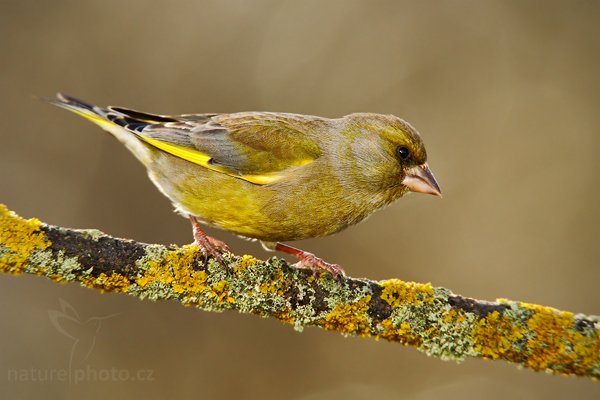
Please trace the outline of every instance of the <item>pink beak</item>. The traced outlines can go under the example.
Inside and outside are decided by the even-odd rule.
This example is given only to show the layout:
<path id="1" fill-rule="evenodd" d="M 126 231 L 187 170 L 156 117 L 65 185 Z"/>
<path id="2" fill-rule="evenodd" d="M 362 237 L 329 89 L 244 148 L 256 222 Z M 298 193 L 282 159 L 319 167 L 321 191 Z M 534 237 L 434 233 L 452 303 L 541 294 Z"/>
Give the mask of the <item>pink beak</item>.
<path id="1" fill-rule="evenodd" d="M 442 197 L 440 188 L 433 174 L 426 163 L 424 163 L 408 170 L 406 175 L 402 182 L 410 191 L 424 193 Z"/>

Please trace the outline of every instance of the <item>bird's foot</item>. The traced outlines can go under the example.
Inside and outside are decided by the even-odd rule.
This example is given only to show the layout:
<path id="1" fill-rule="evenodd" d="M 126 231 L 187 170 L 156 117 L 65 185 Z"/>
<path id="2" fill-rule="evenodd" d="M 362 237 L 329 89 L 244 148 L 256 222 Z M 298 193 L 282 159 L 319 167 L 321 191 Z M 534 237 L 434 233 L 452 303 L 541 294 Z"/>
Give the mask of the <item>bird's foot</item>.
<path id="1" fill-rule="evenodd" d="M 201 227 L 197 219 L 193 216 L 189 216 L 193 228 L 194 244 L 199 247 L 203 254 L 206 260 L 210 255 L 223 265 L 227 265 L 223 257 L 223 255 L 231 252 L 228 246 L 222 241 L 207 235 Z"/>
<path id="2" fill-rule="evenodd" d="M 345 272 L 341 266 L 337 264 L 332 264 L 327 262 L 311 253 L 280 243 L 277 243 L 275 247 L 276 250 L 292 255 L 300 261 L 294 265 L 298 268 L 307 269 L 311 270 L 315 274 L 324 271 L 331 273 L 336 278 L 339 276 L 345 276 Z"/>
<path id="3" fill-rule="evenodd" d="M 223 242 L 219 240 L 209 236 L 200 236 L 194 235 L 194 244 L 199 247 L 203 254 L 206 260 L 210 255 L 217 260 L 220 264 L 226 265 L 225 261 L 223 257 L 224 254 L 230 253 L 228 246 Z"/>
<path id="4" fill-rule="evenodd" d="M 340 275 L 345 277 L 345 272 L 341 266 L 337 264 L 329 263 L 311 253 L 305 252 L 302 257 L 298 257 L 299 261 L 295 265 L 296 267 L 304 269 L 309 269 L 315 274 L 322 271 L 326 271 L 332 274 L 336 278 Z"/>

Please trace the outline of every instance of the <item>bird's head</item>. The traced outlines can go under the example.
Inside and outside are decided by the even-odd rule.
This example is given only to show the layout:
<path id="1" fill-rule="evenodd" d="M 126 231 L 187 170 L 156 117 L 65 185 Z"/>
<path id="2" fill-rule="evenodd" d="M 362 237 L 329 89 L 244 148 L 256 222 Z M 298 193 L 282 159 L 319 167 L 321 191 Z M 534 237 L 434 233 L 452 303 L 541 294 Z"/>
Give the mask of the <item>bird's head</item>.
<path id="1" fill-rule="evenodd" d="M 371 114 L 361 113 L 347 116 L 349 124 L 354 132 L 363 131 L 368 135 L 357 135 L 353 143 L 355 157 L 361 159 L 362 165 L 369 169 L 373 176 L 379 177 L 387 186 L 400 187 L 405 190 L 435 195 L 441 197 L 441 190 L 427 163 L 427 154 L 422 140 L 416 129 L 402 119 L 392 115 Z M 371 134 L 375 134 L 376 141 Z"/>

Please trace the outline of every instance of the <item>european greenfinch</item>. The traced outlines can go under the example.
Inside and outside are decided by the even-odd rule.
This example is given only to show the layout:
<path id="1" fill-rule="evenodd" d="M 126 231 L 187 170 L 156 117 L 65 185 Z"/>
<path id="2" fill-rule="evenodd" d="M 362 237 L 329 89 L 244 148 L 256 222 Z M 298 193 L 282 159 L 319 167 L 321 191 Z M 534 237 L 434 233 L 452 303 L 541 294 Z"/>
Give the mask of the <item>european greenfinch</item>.
<path id="1" fill-rule="evenodd" d="M 164 195 L 170 199 L 178 212 L 189 218 L 192 223 L 195 242 L 204 253 L 222 261 L 222 255 L 230 250 L 224 243 L 207 235 L 202 229 L 200 223 L 226 230 L 243 237 L 261 241 L 265 248 L 290 254 L 298 259 L 298 267 L 328 271 L 335 275 L 344 272 L 339 265 L 328 263 L 312 254 L 281 243 L 333 234 L 361 221 L 378 209 L 412 191 L 441 196 L 441 190 L 427 164 L 426 150 L 418 133 L 410 124 L 395 116 L 370 113 L 356 113 L 335 119 L 287 113 L 263 112 L 243 112 L 224 114 L 186 114 L 174 116 L 157 115 L 119 107 L 102 108 L 59 93 L 51 103 L 71 111 L 95 123 L 116 137 L 144 164 L 152 181 Z"/>

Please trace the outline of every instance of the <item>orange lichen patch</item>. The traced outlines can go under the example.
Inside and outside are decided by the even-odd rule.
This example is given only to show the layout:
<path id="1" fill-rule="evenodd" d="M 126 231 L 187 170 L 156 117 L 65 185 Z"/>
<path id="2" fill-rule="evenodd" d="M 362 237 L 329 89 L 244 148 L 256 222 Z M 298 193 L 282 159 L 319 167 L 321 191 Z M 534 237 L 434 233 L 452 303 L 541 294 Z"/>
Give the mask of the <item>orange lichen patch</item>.
<path id="1" fill-rule="evenodd" d="M 277 312 L 274 314 L 275 318 L 276 318 L 282 322 L 285 323 L 293 325 L 294 324 L 296 320 L 294 316 L 290 310 L 284 310 L 286 311 Z"/>
<path id="2" fill-rule="evenodd" d="M 46 269 L 44 267 L 37 265 L 30 265 L 29 270 L 28 268 L 28 273 L 34 274 L 40 276 L 45 274 L 46 273 Z"/>
<path id="3" fill-rule="evenodd" d="M 516 361 L 519 357 L 519 350 L 516 345 L 517 341 L 524 337 L 526 329 L 510 318 L 495 311 L 475 322 L 472 332 L 474 344 L 473 348 L 485 358 L 495 359 L 499 358 Z"/>
<path id="4" fill-rule="evenodd" d="M 579 341 L 572 346 L 573 351 L 578 357 L 577 368 L 573 369 L 573 373 L 580 375 L 586 374 L 596 366 L 600 364 L 600 335 L 596 329 L 594 336 L 592 337 L 581 335 L 584 337 L 578 337 Z"/>
<path id="5" fill-rule="evenodd" d="M 155 283 L 162 283 L 171 286 L 175 293 L 190 296 L 198 295 L 206 289 L 206 285 L 207 275 L 205 271 L 198 271 L 193 268 L 197 258 L 202 252 L 195 246 L 191 245 L 187 245 L 175 250 L 168 251 L 165 257 L 160 260 L 149 260 L 147 269 L 142 276 L 138 277 L 135 282 L 143 289 Z"/>
<path id="6" fill-rule="evenodd" d="M 417 335 L 413 334 L 411 324 L 402 322 L 397 327 L 392 320 L 388 318 L 380 322 L 378 325 L 380 332 L 376 337 L 377 339 L 382 338 L 391 341 L 395 341 L 405 345 L 419 346 L 422 340 Z"/>
<path id="7" fill-rule="evenodd" d="M 259 285 L 259 292 L 264 295 L 269 293 L 273 294 L 277 292 L 277 288 L 275 284 L 272 282 L 264 282 Z"/>
<path id="8" fill-rule="evenodd" d="M 229 284 L 226 280 L 222 280 L 209 287 L 209 295 L 217 298 L 217 303 L 221 303 L 225 301 L 231 304 L 235 303 L 235 299 L 229 295 L 229 288 L 230 290 Z"/>
<path id="9" fill-rule="evenodd" d="M 48 278 L 54 281 L 59 283 L 63 282 L 64 283 L 69 281 L 62 275 L 53 273 L 51 274 L 46 275 Z"/>
<path id="10" fill-rule="evenodd" d="M 120 274 L 116 273 L 112 273 L 109 275 L 102 273 L 96 277 L 90 276 L 80 279 L 83 285 L 88 287 L 100 289 L 102 293 L 103 292 L 126 292 L 130 286 L 130 282 L 128 278 Z"/>
<path id="11" fill-rule="evenodd" d="M 0 270 L 7 273 L 17 274 L 22 273 L 26 265 L 26 260 L 34 250 L 44 250 L 52 244 L 40 229 L 40 221 L 34 218 L 26 220 L 9 210 L 4 204 L 0 204 Z"/>
<path id="12" fill-rule="evenodd" d="M 394 337 L 397 335 L 397 331 L 392 320 L 388 318 L 384 320 L 379 323 L 379 326 L 382 331 L 382 333 L 378 336 L 386 338 L 391 337 L 389 338 Z"/>
<path id="13" fill-rule="evenodd" d="M 367 313 L 372 296 L 366 296 L 356 302 L 348 304 L 341 304 L 334 307 L 326 316 L 323 320 L 319 321 L 319 325 L 328 330 L 335 330 L 344 333 L 350 333 L 365 336 L 370 334 L 370 321 Z"/>
<path id="14" fill-rule="evenodd" d="M 459 324 L 465 322 L 466 318 L 463 310 L 458 311 L 455 309 L 451 308 L 448 312 L 444 314 L 443 319 L 444 323 L 454 323 Z"/>
<path id="15" fill-rule="evenodd" d="M 235 272 L 240 272 L 244 271 L 249 267 L 258 263 L 259 263 L 259 260 L 254 257 L 250 255 L 243 255 L 239 260 L 234 268 Z"/>
<path id="16" fill-rule="evenodd" d="M 413 282 L 407 282 L 397 279 L 392 279 L 381 282 L 383 289 L 381 296 L 381 298 L 391 306 L 396 307 L 403 304 L 417 304 L 421 302 L 432 302 L 434 299 L 434 290 L 430 283 L 424 284 Z"/>
<path id="17" fill-rule="evenodd" d="M 554 308 L 524 303 L 520 303 L 520 307 L 533 312 L 526 322 L 531 338 L 527 342 L 524 350 L 527 355 L 524 365 L 535 370 L 543 370 L 549 368 L 568 374 L 574 373 L 580 375 L 585 373 L 597 363 L 600 358 L 600 339 L 598 329 L 591 332 L 585 333 L 576 329 L 574 315 L 569 312 L 560 311 Z"/>

